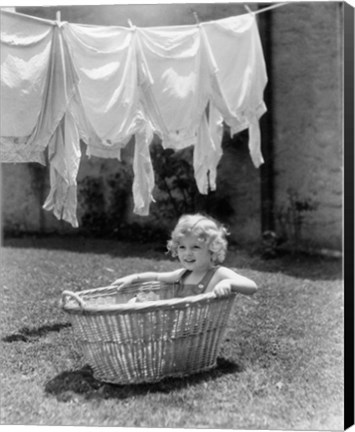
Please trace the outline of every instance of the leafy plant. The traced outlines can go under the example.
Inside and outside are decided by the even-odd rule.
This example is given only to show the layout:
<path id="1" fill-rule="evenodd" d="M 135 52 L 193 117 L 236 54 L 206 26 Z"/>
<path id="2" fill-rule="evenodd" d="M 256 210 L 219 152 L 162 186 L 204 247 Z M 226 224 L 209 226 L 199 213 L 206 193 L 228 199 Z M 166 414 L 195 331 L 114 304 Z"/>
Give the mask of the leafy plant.
<path id="1" fill-rule="evenodd" d="M 298 249 L 302 242 L 302 231 L 307 219 L 307 215 L 317 209 L 318 203 L 309 198 L 301 198 L 296 190 L 292 188 L 288 188 L 287 192 L 288 194 L 288 206 L 282 206 L 279 210 L 275 212 L 278 223 L 281 230 L 281 236 L 285 241 L 289 241 L 294 249 Z"/>
<path id="2" fill-rule="evenodd" d="M 176 152 L 170 149 L 163 149 L 159 143 L 152 146 L 151 154 L 156 178 L 156 189 L 155 187 L 156 204 L 152 207 L 152 211 L 158 219 L 174 221 L 182 214 L 200 212 L 208 214 L 223 222 L 225 222 L 235 213 L 230 203 L 227 188 L 224 188 L 222 182 L 217 187 L 217 191 L 210 191 L 205 195 L 199 193 L 194 176 L 193 159 L 193 147 L 189 147 L 181 151 Z"/>
<path id="3" fill-rule="evenodd" d="M 107 222 L 107 218 L 105 210 L 104 187 L 104 183 L 102 178 L 90 177 L 85 177 L 80 185 L 80 198 L 84 212 L 84 213 L 81 219 L 81 229 L 92 234 L 100 234 L 106 232 L 108 226 Z"/>
<path id="4" fill-rule="evenodd" d="M 193 166 L 191 162 L 193 158 L 193 148 L 191 147 L 178 152 L 171 149 L 165 149 L 159 144 L 153 144 L 151 148 L 151 154 L 155 177 L 157 197 L 157 210 L 162 218 L 174 219 L 185 213 L 191 213 L 196 211 L 195 201 L 198 194 L 198 190 L 194 178 Z"/>
<path id="5" fill-rule="evenodd" d="M 80 192 L 81 206 L 84 212 L 81 221 L 82 230 L 95 235 L 105 235 L 115 233 L 125 220 L 126 216 L 129 197 L 131 192 L 132 178 L 132 174 L 126 164 L 121 163 L 118 171 L 105 179 L 101 177 L 85 177 L 80 183 Z"/>

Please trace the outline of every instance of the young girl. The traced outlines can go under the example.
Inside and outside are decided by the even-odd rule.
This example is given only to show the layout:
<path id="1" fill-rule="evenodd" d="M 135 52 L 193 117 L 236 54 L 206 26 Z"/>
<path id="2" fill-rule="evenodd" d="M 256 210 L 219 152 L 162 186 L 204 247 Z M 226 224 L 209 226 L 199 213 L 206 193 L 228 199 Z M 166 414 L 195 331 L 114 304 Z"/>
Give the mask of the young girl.
<path id="1" fill-rule="evenodd" d="M 213 291 L 217 297 L 229 294 L 232 289 L 242 294 L 251 295 L 257 290 L 256 284 L 251 280 L 238 274 L 229 268 L 219 265 L 225 258 L 227 247 L 226 237 L 227 233 L 226 229 L 211 218 L 200 214 L 185 215 L 180 218 L 168 242 L 167 247 L 174 257 L 177 257 L 184 268 L 168 272 L 147 272 L 125 276 L 116 280 L 113 284 L 122 287 L 138 281 L 144 282 L 153 280 L 178 284 L 177 297 L 184 297 Z"/>

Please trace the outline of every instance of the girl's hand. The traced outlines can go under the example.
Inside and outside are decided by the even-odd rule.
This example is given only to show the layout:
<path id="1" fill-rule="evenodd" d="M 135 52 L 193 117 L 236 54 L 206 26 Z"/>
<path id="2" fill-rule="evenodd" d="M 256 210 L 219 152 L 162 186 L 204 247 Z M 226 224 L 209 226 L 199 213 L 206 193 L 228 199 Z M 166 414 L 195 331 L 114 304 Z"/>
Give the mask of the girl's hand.
<path id="1" fill-rule="evenodd" d="M 223 280 L 219 282 L 218 282 L 214 288 L 213 292 L 214 292 L 217 297 L 220 297 L 225 296 L 231 293 L 231 286 L 229 281 L 227 280 Z"/>
<path id="2" fill-rule="evenodd" d="M 137 275 L 130 275 L 123 277 L 116 280 L 112 283 L 112 285 L 122 288 L 130 285 L 137 279 L 136 276 Z"/>

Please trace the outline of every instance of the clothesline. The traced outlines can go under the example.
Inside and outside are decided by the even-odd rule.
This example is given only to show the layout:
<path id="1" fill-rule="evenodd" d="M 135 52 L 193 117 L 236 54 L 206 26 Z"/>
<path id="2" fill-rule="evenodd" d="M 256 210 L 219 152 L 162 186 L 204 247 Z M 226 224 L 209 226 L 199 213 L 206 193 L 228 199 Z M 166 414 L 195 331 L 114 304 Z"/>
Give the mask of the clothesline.
<path id="1" fill-rule="evenodd" d="M 23 14 L 16 12 L 6 11 L 2 11 L 11 14 L 15 13 L 27 18 L 36 20 L 55 25 L 59 22 L 61 22 L 61 12 L 59 9 L 56 13 L 56 18 L 55 20 L 51 20 L 33 16 L 31 15 Z M 284 2 L 282 3 L 277 3 L 273 5 L 257 10 L 252 10 L 247 6 L 245 4 L 246 11 L 247 9 L 247 14 L 251 14 L 254 15 L 258 14 L 289 4 L 288 2 Z M 194 17 L 197 24 L 199 23 L 199 19 L 197 14 L 198 13 L 194 12 Z M 132 28 L 132 24 L 131 20 L 128 20 L 130 28 L 131 26 Z"/>
<path id="2" fill-rule="evenodd" d="M 256 11 L 252 11 L 253 14 L 257 14 L 262 13 L 275 8 L 286 5 L 286 4 L 290 4 L 286 2 L 283 3 L 278 3 L 274 5 L 269 6 L 262 9 L 260 9 Z"/>

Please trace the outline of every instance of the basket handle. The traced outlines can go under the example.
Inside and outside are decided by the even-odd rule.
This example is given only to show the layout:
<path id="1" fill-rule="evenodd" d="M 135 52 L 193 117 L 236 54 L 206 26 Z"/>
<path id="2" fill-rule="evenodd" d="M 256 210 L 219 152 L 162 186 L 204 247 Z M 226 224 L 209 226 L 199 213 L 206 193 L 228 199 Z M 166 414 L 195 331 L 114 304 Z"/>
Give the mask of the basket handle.
<path id="1" fill-rule="evenodd" d="M 65 305 L 66 296 L 67 297 L 71 297 L 78 302 L 79 305 L 83 310 L 85 306 L 85 302 L 80 298 L 80 296 L 71 291 L 70 291 L 67 290 L 62 292 L 62 303 L 64 307 Z"/>

